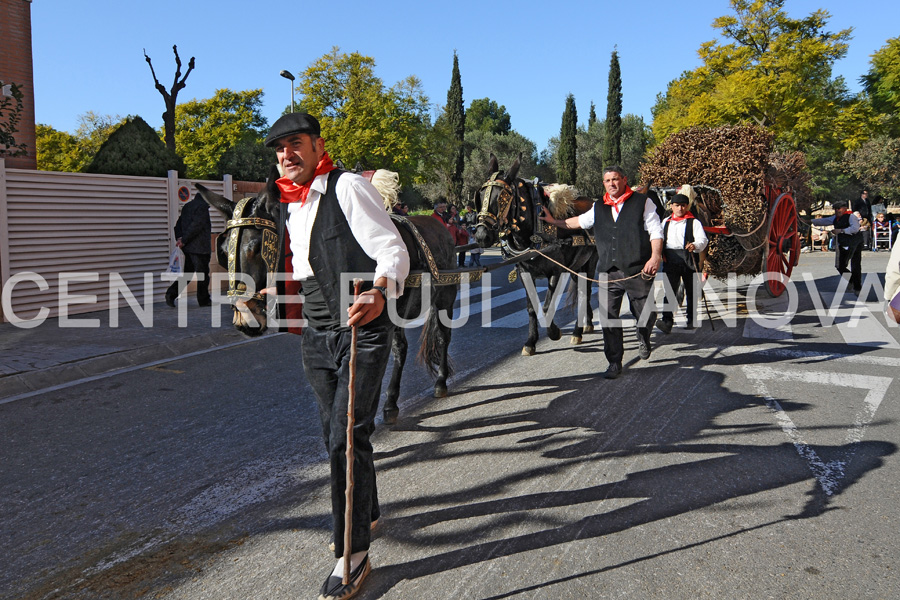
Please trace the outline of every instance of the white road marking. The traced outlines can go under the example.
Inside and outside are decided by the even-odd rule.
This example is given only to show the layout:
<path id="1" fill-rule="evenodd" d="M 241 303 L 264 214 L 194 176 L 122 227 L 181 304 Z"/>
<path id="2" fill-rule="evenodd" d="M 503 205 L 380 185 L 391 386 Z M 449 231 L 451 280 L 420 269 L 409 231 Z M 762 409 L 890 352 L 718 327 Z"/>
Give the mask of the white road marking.
<path id="1" fill-rule="evenodd" d="M 834 322 L 847 344 L 854 345 L 896 349 L 900 349 L 900 344 L 894 337 L 881 323 L 869 308 L 869 305 L 854 298 L 844 298 L 839 307 L 834 312 Z M 829 307 L 833 304 L 834 294 L 824 292 L 822 297 Z M 879 313 L 881 309 L 880 304 L 875 304 L 878 308 Z"/>
<path id="2" fill-rule="evenodd" d="M 808 463 L 809 467 L 827 495 L 834 495 L 845 475 L 845 468 L 856 451 L 868 425 L 874 417 L 893 379 L 888 377 L 868 376 L 830 372 L 803 372 L 795 370 L 777 370 L 767 366 L 745 365 L 743 370 L 748 379 L 754 382 L 758 396 L 763 397 L 782 429 L 794 445 L 799 455 Z M 765 382 L 770 380 L 798 382 L 802 383 L 855 388 L 868 390 L 861 408 L 857 412 L 853 424 L 847 429 L 846 446 L 842 458 L 825 463 L 818 455 L 804 440 L 800 431 L 780 404 L 769 392 Z"/>

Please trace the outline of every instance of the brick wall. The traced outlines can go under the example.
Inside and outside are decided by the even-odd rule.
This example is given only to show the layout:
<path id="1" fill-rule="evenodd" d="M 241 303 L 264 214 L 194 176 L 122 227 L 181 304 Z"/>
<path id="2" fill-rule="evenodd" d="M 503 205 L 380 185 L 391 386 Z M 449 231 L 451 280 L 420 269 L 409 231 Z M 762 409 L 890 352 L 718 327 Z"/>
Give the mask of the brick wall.
<path id="1" fill-rule="evenodd" d="M 35 122 L 31 22 L 31 0 L 0 0 L 0 81 L 7 83 L 16 83 L 23 93 L 23 111 L 17 127 L 16 141 L 25 144 L 27 149 L 27 155 L 13 158 L 6 156 L 6 167 L 12 168 L 36 169 Z"/>

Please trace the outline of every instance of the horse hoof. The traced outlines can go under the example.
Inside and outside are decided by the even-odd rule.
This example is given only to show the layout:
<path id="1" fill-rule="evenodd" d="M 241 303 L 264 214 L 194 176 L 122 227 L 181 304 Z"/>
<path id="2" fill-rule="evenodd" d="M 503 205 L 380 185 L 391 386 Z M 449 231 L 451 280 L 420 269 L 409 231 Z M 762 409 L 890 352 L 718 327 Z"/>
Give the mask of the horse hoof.
<path id="1" fill-rule="evenodd" d="M 436 384 L 434 391 L 433 398 L 442 398 L 447 397 L 448 391 L 446 386 L 437 386 Z"/>
<path id="2" fill-rule="evenodd" d="M 547 333 L 549 339 L 553 341 L 558 341 L 561 337 L 561 332 L 559 328 L 555 326 L 547 330 L 549 331 Z"/>
<path id="3" fill-rule="evenodd" d="M 590 333 L 595 331 L 595 328 L 593 324 L 588 324 L 582 329 L 586 333 Z"/>
<path id="4" fill-rule="evenodd" d="M 391 425 L 396 424 L 399 414 L 399 409 L 383 409 L 383 415 L 385 424 Z"/>
<path id="5" fill-rule="evenodd" d="M 578 345 L 582 343 L 582 337 L 578 336 L 572 336 L 570 341 L 572 346 L 573 345 Z"/>
<path id="6" fill-rule="evenodd" d="M 522 356 L 533 356 L 535 353 L 535 348 L 526 346 L 527 347 L 523 347 L 522 352 Z"/>

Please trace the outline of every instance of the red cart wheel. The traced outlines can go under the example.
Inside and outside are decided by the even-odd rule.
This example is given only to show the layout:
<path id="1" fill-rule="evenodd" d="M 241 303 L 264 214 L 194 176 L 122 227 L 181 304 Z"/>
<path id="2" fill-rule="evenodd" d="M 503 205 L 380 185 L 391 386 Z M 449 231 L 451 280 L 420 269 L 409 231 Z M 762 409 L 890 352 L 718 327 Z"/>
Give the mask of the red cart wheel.
<path id="1" fill-rule="evenodd" d="M 771 297 L 779 297 L 785 290 L 785 281 L 789 279 L 793 268 L 799 261 L 800 242 L 798 226 L 798 218 L 794 199 L 790 191 L 779 195 L 771 209 L 767 238 L 768 242 L 764 265 L 766 274 L 782 274 L 783 278 L 767 278 L 766 288 Z"/>

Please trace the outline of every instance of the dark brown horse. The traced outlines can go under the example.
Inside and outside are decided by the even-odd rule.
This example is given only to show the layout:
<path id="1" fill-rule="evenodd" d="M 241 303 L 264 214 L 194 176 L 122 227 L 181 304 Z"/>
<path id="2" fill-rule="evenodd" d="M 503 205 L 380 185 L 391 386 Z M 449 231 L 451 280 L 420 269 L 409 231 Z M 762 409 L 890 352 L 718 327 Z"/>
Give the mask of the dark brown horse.
<path id="1" fill-rule="evenodd" d="M 517 178 L 520 162 L 516 160 L 506 173 L 499 170 L 497 159 L 492 154 L 489 169 L 490 178 L 476 194 L 476 206 L 479 212 L 475 236 L 477 243 L 484 248 L 500 243 L 504 258 L 526 258 L 517 264 L 517 272 L 528 293 L 528 286 L 522 274 L 527 273 L 532 280 L 548 279 L 548 288 L 543 307 L 545 313 L 550 306 L 562 275 L 570 271 L 594 277 L 598 259 L 597 251 L 592 239 L 582 230 L 556 230 L 539 220 L 542 205 L 546 205 L 544 185 Z M 588 293 L 582 294 L 583 289 L 590 290 L 590 285 L 579 284 L 573 275 L 570 298 L 578 298 L 579 309 L 575 328 L 572 334 L 572 344 L 579 344 L 582 340 L 583 331 L 593 331 L 593 314 Z M 538 318 L 530 296 L 526 294 L 526 306 L 529 317 L 529 335 L 521 354 L 528 356 L 533 355 L 538 337 Z M 589 198 L 581 197 L 573 201 L 574 212 L 584 212 L 593 204 Z M 546 329 L 550 340 L 558 340 L 562 334 L 552 319 Z M 529 252 L 538 247 L 544 256 Z"/>
<path id="2" fill-rule="evenodd" d="M 236 203 L 197 184 L 200 194 L 209 205 L 223 213 L 229 221 L 226 232 L 218 236 L 216 252 L 219 264 L 229 270 L 229 296 L 234 299 L 234 326 L 245 335 L 257 336 L 266 331 L 268 324 L 266 297 L 258 293 L 269 285 L 269 276 L 274 271 L 277 251 L 285 242 L 278 238 L 277 229 L 281 211 L 280 192 L 275 183 L 276 176 L 270 177 L 265 190 L 245 203 Z M 396 314 L 408 322 L 422 315 L 423 297 L 428 296 L 427 314 L 420 338 L 419 358 L 435 378 L 434 397 L 447 396 L 446 382 L 451 372 L 448 351 L 451 334 L 449 324 L 459 285 L 432 285 L 426 288 L 416 284 L 411 277 L 402 296 L 396 300 Z M 429 262 L 438 269 L 453 269 L 457 265 L 454 243 L 447 229 L 432 217 L 406 217 L 395 222 L 409 252 L 412 272 L 429 272 Z M 392 342 L 394 363 L 383 412 L 385 423 L 396 423 L 399 411 L 397 403 L 408 346 L 404 326 L 397 325 Z M 417 238 L 421 238 L 427 247 L 423 248 Z M 234 214 L 237 206 L 242 214 Z M 446 312 L 443 320 L 439 315 Z"/>

